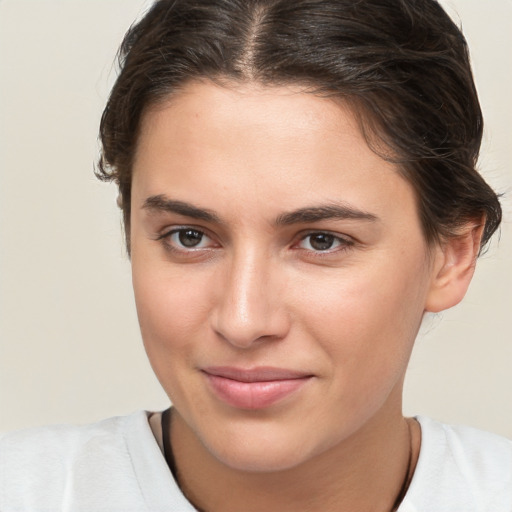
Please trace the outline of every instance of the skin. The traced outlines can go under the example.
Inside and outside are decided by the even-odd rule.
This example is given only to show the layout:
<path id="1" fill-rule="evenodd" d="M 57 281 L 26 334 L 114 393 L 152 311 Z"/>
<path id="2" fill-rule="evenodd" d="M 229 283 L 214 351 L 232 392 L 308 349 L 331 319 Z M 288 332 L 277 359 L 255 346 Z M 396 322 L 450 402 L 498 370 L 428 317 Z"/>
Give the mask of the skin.
<path id="1" fill-rule="evenodd" d="M 424 312 L 444 309 L 460 301 L 471 279 L 479 236 L 478 227 L 471 226 L 456 240 L 434 248 L 425 245 L 412 188 L 398 173 L 396 167 L 377 156 L 368 147 L 349 108 L 301 91 L 296 87 L 264 87 L 253 84 L 221 87 L 203 81 L 188 85 L 167 102 L 149 110 L 143 118 L 134 165 L 132 197 L 131 246 L 134 291 L 143 340 L 154 371 L 175 406 L 171 435 L 181 486 L 194 504 L 209 511 L 390 510 L 407 474 L 412 448 L 412 469 L 419 453 L 420 435 L 416 422 L 404 419 L 401 410 L 403 380 L 413 344 Z M 310 376 L 299 389 L 268 407 L 253 409 L 235 407 L 218 398 L 203 370 L 215 365 L 249 369 L 271 366 L 302 372 Z M 184 236 L 187 228 L 196 232 L 193 237 Z M 296 213 L 311 208 L 309 217 Z"/>

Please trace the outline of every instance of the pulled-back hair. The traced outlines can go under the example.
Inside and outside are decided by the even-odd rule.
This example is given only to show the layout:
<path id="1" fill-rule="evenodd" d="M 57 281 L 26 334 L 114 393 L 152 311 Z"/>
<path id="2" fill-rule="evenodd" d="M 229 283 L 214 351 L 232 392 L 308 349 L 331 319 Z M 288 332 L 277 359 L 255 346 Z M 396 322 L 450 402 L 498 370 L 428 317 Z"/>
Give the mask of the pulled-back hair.
<path id="1" fill-rule="evenodd" d="M 120 72 L 102 116 L 100 131 L 102 154 L 96 172 L 100 179 L 113 180 L 118 184 L 121 196 L 128 250 L 132 167 L 141 117 L 148 107 L 163 101 L 192 80 L 211 80 L 217 83 L 256 82 L 265 85 L 301 84 L 311 93 L 340 99 L 351 106 L 371 147 L 385 158 L 397 163 L 399 171 L 415 190 L 421 222 L 427 242 L 432 243 L 457 235 L 461 226 L 469 222 L 484 222 L 482 248 L 501 222 L 501 209 L 497 196 L 476 170 L 483 126 L 482 116 L 473 79 L 466 42 L 461 32 L 435 0 L 160 0 L 127 32 L 119 52 Z"/>

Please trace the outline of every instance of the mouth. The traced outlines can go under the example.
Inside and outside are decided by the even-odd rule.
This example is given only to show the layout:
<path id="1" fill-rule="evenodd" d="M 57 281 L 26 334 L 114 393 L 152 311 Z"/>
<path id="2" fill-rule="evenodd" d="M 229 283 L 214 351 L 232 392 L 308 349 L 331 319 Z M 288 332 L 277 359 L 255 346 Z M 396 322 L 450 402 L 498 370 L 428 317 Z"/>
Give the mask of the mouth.
<path id="1" fill-rule="evenodd" d="M 268 367 L 261 367 L 249 369 L 244 369 L 232 367 L 209 367 L 201 369 L 211 390 L 218 399 L 236 408 L 253 410 L 266 408 L 286 398 L 298 391 L 313 378 L 312 374 L 287 369 Z"/>

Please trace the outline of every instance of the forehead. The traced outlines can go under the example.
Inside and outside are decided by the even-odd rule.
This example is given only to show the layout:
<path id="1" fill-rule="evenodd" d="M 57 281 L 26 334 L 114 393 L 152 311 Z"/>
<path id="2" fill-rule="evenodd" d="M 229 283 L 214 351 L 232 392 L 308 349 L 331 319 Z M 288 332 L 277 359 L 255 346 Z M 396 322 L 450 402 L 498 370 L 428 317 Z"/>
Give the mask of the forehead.
<path id="1" fill-rule="evenodd" d="M 149 110 L 143 117 L 134 164 L 134 193 L 141 200 L 148 196 L 171 193 L 176 199 L 189 201 L 192 193 L 194 200 L 214 209 L 259 207 L 270 213 L 279 214 L 279 209 L 293 209 L 317 202 L 343 202 L 356 204 L 361 209 L 382 210 L 399 201 L 403 208 L 414 207 L 412 187 L 400 176 L 396 167 L 379 156 L 370 149 L 350 108 L 333 100 L 316 96 L 295 87 L 265 87 L 258 85 L 223 87 L 207 82 L 190 83 L 175 96 Z"/>
<path id="2" fill-rule="evenodd" d="M 168 135 L 182 139 L 186 137 L 190 143 L 199 142 L 204 143 L 208 136 L 210 144 L 207 146 L 213 150 L 214 135 L 218 135 L 224 151 L 231 142 L 234 149 L 244 143 L 242 149 L 247 150 L 251 144 L 271 143 L 276 150 L 281 149 L 284 144 L 291 145 L 308 141 L 317 147 L 328 131 L 335 136 L 343 132 L 347 138 L 353 133 L 360 137 L 357 121 L 347 105 L 331 99 L 319 97 L 305 91 L 303 86 L 265 86 L 258 84 L 240 84 L 228 83 L 225 87 L 206 81 L 192 81 L 164 100 L 149 109 L 142 118 L 139 142 L 139 147 L 157 131 L 166 131 Z"/>

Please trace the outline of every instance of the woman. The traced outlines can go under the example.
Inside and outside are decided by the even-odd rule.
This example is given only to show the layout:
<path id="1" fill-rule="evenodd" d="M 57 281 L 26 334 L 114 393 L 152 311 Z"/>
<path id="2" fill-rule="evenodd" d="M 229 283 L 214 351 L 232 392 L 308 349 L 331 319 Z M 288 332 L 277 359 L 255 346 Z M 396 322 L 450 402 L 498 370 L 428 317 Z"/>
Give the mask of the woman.
<path id="1" fill-rule="evenodd" d="M 401 407 L 403 380 L 409 358 L 424 312 L 439 312 L 460 302 L 469 286 L 477 256 L 501 223 L 499 200 L 475 170 L 482 132 L 482 121 L 464 38 L 438 4 L 431 0 L 408 2 L 301 0 L 162 0 L 128 33 L 121 49 L 122 69 L 103 115 L 101 130 L 103 150 L 98 177 L 118 183 L 141 332 L 150 362 L 174 407 L 161 414 L 140 413 L 81 428 L 52 428 L 4 437 L 0 510 L 41 510 L 370 511 L 508 511 L 512 509 L 512 445 L 507 439 L 467 428 L 453 428 L 425 418 L 404 418 Z"/>

